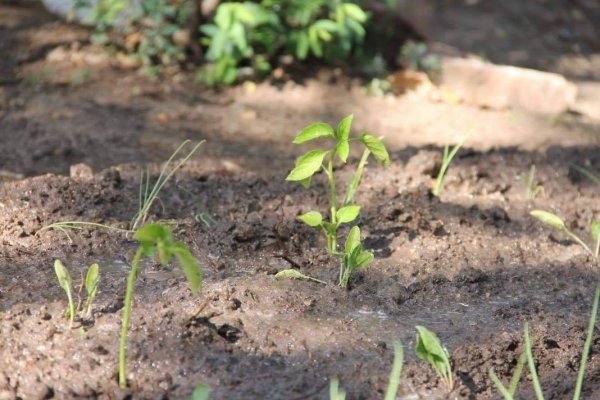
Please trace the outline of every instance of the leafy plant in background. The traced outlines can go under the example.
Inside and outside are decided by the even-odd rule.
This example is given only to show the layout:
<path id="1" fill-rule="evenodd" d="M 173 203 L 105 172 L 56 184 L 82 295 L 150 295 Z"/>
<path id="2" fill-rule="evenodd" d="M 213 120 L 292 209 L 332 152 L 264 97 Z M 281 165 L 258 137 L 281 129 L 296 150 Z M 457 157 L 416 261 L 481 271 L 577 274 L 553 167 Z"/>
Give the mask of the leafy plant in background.
<path id="1" fill-rule="evenodd" d="M 409 40 L 402 46 L 400 54 L 400 63 L 411 69 L 423 71 L 427 73 L 438 71 L 441 69 L 441 60 L 439 56 L 431 53 L 429 51 L 426 43 Z"/>
<path id="2" fill-rule="evenodd" d="M 490 378 L 505 400 L 514 400 L 517 387 L 522 375 L 523 369 L 526 361 L 528 366 L 537 400 L 544 400 L 543 392 L 535 366 L 535 362 L 533 356 L 529 328 L 526 322 L 524 329 L 524 350 L 519 359 L 512 377 L 510 381 L 509 388 L 505 387 L 492 368 L 488 369 Z M 591 347 L 600 299 L 600 287 L 597 287 L 595 294 L 585 342 L 579 368 L 573 396 L 573 400 L 580 400 L 587 363 Z"/>
<path id="3" fill-rule="evenodd" d="M 360 211 L 360 206 L 354 204 L 354 197 L 359 185 L 369 155 L 373 154 L 376 160 L 386 166 L 390 164 L 389 155 L 382 141 L 377 137 L 364 133 L 355 138 L 350 138 L 350 133 L 353 115 L 349 115 L 340 122 L 335 130 L 328 124 L 320 122 L 309 125 L 299 132 L 292 143 L 301 144 L 318 139 L 327 139 L 332 145 L 327 149 L 312 149 L 297 159 L 295 166 L 285 179 L 300 183 L 303 187 L 308 188 L 315 173 L 322 169 L 327 176 L 329 184 L 329 196 L 330 202 L 329 221 L 324 220 L 323 215 L 317 211 L 309 211 L 298 218 L 306 224 L 323 232 L 327 241 L 327 251 L 332 255 L 342 257 L 341 263 L 339 281 L 340 286 L 346 286 L 351 273 L 355 270 L 365 266 L 372 261 L 373 257 L 371 253 L 364 251 L 360 242 L 360 231 L 357 226 L 350 230 L 343 253 L 339 253 L 337 243 L 337 232 L 340 225 L 350 223 L 358 218 Z M 337 158 L 344 165 L 348 160 L 351 141 L 358 141 L 362 143 L 364 148 L 361 158 L 351 179 L 348 183 L 343 201 L 338 205 L 337 184 L 334 173 L 334 163 Z"/>
<path id="4" fill-rule="evenodd" d="M 436 181 L 434 188 L 433 187 L 432 192 L 435 196 L 439 196 L 441 194 L 443 187 L 446 173 L 453 159 L 460 149 L 468 137 L 462 140 L 457 144 L 450 150 L 448 144 L 444 148 L 442 162 Z"/>
<path id="5" fill-rule="evenodd" d="M 422 326 L 415 326 L 418 332 L 416 340 L 416 347 L 415 349 L 417 357 L 427 362 L 431 365 L 445 385 L 448 390 L 452 390 L 454 385 L 451 367 L 449 359 L 449 354 L 446 348 L 441 343 L 441 342 L 435 333 Z"/>
<path id="6" fill-rule="evenodd" d="M 68 270 L 60 260 L 56 259 L 54 263 L 55 272 L 60 285 L 67 295 L 68 301 L 68 308 L 65 315 L 69 318 L 69 329 L 71 329 L 77 312 L 80 305 L 75 306 L 73 299 L 72 279 Z M 97 293 L 100 276 L 98 264 L 94 263 L 88 268 L 85 279 L 82 283 L 82 288 L 85 286 L 87 296 L 84 308 L 84 316 L 89 318 L 91 315 L 93 303 Z"/>
<path id="7" fill-rule="evenodd" d="M 347 56 L 352 52 L 353 47 L 361 43 L 365 35 L 365 25 L 368 16 L 358 4 L 333 0 L 263 0 L 258 2 L 223 2 L 218 6 L 213 23 L 202 25 L 200 29 L 204 35 L 202 42 L 207 48 L 206 58 L 209 63 L 200 70 L 197 79 L 210 85 L 219 84 L 231 84 L 236 80 L 242 67 L 247 66 L 257 75 L 263 75 L 271 70 L 271 63 L 275 55 L 290 55 L 299 60 L 304 60 L 311 55 L 331 62 Z"/>
<path id="8" fill-rule="evenodd" d="M 594 251 L 592 251 L 588 245 L 580 238 L 566 227 L 565 222 L 558 216 L 549 212 L 541 210 L 532 210 L 530 214 L 545 224 L 562 232 L 574 240 L 579 244 L 590 254 L 594 257 L 598 257 L 598 251 Z M 600 237 L 600 221 L 594 221 L 590 227 L 591 234 L 597 242 Z M 597 250 L 598 246 L 596 242 L 596 250 Z"/>
<path id="9" fill-rule="evenodd" d="M 132 261 L 130 273 L 127 280 L 124 303 L 119 351 L 119 383 L 122 388 L 127 387 L 126 376 L 126 342 L 133 297 L 134 286 L 141 260 L 144 255 L 152 259 L 156 254 L 162 266 L 168 265 L 174 256 L 181 266 L 188 282 L 191 290 L 194 295 L 198 293 L 201 287 L 202 279 L 201 267 L 199 263 L 184 243 L 173 241 L 171 231 L 165 226 L 158 224 L 147 224 L 138 230 L 134 235 L 134 239 L 140 242 Z"/>

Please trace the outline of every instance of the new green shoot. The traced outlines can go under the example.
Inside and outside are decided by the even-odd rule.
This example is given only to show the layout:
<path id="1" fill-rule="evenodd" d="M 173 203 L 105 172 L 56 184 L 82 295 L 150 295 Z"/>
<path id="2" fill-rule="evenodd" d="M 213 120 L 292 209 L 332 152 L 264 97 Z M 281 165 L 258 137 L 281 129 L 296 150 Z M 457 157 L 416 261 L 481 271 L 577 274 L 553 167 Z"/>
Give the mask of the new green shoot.
<path id="1" fill-rule="evenodd" d="M 75 306 L 73 301 L 72 290 L 72 280 L 69 272 L 60 260 L 56 259 L 54 262 L 54 267 L 57 278 L 61 287 L 66 293 L 68 300 L 68 309 L 66 313 L 69 319 L 69 329 L 73 328 L 72 327 L 75 315 Z"/>
<path id="2" fill-rule="evenodd" d="M 201 288 L 202 278 L 202 273 L 200 264 L 183 242 L 173 241 L 171 231 L 166 226 L 159 224 L 147 224 L 138 230 L 134 235 L 134 239 L 139 242 L 139 246 L 133 258 L 126 286 L 119 351 L 119 385 L 123 388 L 127 387 L 126 374 L 126 343 L 128 327 L 131 312 L 135 278 L 136 280 L 141 259 L 145 256 L 152 259 L 156 254 L 162 266 L 168 265 L 174 256 L 182 268 L 191 290 L 195 296 Z"/>
<path id="3" fill-rule="evenodd" d="M 350 223 L 357 219 L 360 213 L 360 206 L 354 204 L 354 198 L 359 186 L 368 158 L 372 154 L 377 161 L 386 166 L 390 164 L 389 155 L 382 141 L 375 136 L 363 133 L 356 137 L 350 137 L 353 115 L 349 115 L 340 122 L 335 130 L 328 124 L 320 122 L 309 125 L 299 132 L 292 143 L 300 144 L 319 139 L 327 139 L 331 145 L 325 149 L 312 149 L 297 159 L 295 166 L 285 179 L 289 181 L 296 181 L 306 188 L 310 187 L 311 179 L 318 171 L 323 170 L 327 177 L 329 190 L 329 220 L 325 219 L 319 211 L 310 211 L 298 217 L 304 223 L 323 232 L 327 242 L 327 250 L 329 254 L 343 258 L 344 253 L 338 253 L 337 234 L 340 225 Z M 350 154 L 350 142 L 360 142 L 364 147 L 361 158 L 350 180 L 347 184 L 343 201 L 339 204 L 337 190 L 339 185 L 334 174 L 334 165 L 337 160 L 345 165 Z M 344 277 L 344 271 L 351 272 L 357 268 L 349 269 L 342 258 L 339 281 L 340 285 L 346 286 L 349 276 Z M 368 258 L 364 254 L 362 260 Z M 368 262 L 372 261 L 372 255 Z"/>
<path id="4" fill-rule="evenodd" d="M 598 186 L 600 186 L 600 174 L 598 174 L 590 170 L 575 164 L 570 165 L 576 170 Z"/>
<path id="5" fill-rule="evenodd" d="M 533 163 L 530 168 L 526 183 L 526 194 L 528 199 L 533 200 L 538 194 L 544 190 L 542 186 L 536 184 L 535 179 L 536 167 Z"/>
<path id="6" fill-rule="evenodd" d="M 562 232 L 574 240 L 579 244 L 590 254 L 594 257 L 598 256 L 588 247 L 589 246 L 575 234 L 567 228 L 565 222 L 558 216 L 549 212 L 541 210 L 534 210 L 530 212 L 530 216 L 531 215 L 539 220 L 543 223 Z"/>
<path id="7" fill-rule="evenodd" d="M 416 339 L 416 347 L 415 349 L 417 357 L 429 363 L 430 365 L 436 372 L 449 391 L 452 391 L 454 385 L 451 367 L 449 359 L 449 354 L 446 348 L 441 343 L 441 342 L 435 333 L 422 326 L 416 326 L 418 333 Z"/>
<path id="8" fill-rule="evenodd" d="M 276 275 L 275 273 L 275 278 L 282 279 L 280 278 L 291 279 L 298 279 L 311 280 L 319 283 L 326 284 L 326 282 L 309 276 L 303 274 L 299 271 L 292 269 L 287 269 L 285 270 L 279 271 Z"/>
<path id="9" fill-rule="evenodd" d="M 198 384 L 195 388 L 193 392 L 190 400 L 209 400 L 210 396 L 211 389 L 210 388 L 207 384 Z"/>
<path id="10" fill-rule="evenodd" d="M 92 306 L 96 296 L 98 289 L 99 282 L 100 278 L 99 267 L 97 263 L 93 263 L 88 269 L 86 275 L 85 282 L 86 296 L 87 294 L 84 310 L 84 314 L 87 318 L 91 317 L 92 313 Z"/>
<path id="11" fill-rule="evenodd" d="M 439 196 L 442 193 L 446 173 L 453 159 L 468 138 L 467 136 L 453 147 L 451 151 L 447 144 L 444 148 L 442 162 L 436 181 L 436 183 L 432 191 L 435 196 Z"/>
<path id="12" fill-rule="evenodd" d="M 345 400 L 346 398 L 346 392 L 342 389 L 339 386 L 339 382 L 337 378 L 335 378 L 330 381 L 330 386 L 329 390 L 330 396 L 330 400 Z"/>
<path id="13" fill-rule="evenodd" d="M 400 382 L 400 378 L 402 370 L 404 356 L 402 344 L 398 341 L 394 343 L 394 357 L 392 369 L 388 386 L 384 399 L 385 400 L 395 400 L 399 386 Z"/>

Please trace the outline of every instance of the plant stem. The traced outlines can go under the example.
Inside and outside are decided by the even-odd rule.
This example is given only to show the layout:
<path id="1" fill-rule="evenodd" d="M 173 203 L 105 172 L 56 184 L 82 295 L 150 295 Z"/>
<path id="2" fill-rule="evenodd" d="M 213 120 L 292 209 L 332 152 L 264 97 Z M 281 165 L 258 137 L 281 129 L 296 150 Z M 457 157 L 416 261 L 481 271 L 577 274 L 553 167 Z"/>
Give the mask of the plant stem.
<path id="1" fill-rule="evenodd" d="M 590 254 L 594 257 L 595 257 L 595 255 L 593 251 L 588 247 L 586 243 L 582 241 L 579 237 L 569 230 L 567 229 L 566 228 L 565 233 L 579 244 Z"/>
<path id="2" fill-rule="evenodd" d="M 330 219 L 331 225 L 335 227 L 336 223 L 337 201 L 335 179 L 333 173 L 333 162 L 336 152 L 334 151 L 329 160 L 328 164 L 327 173 L 329 181 L 330 191 L 330 211 L 331 215 Z M 328 232 L 328 241 L 329 253 L 333 255 L 337 253 L 337 229 L 336 229 L 331 233 Z"/>
<path id="3" fill-rule="evenodd" d="M 132 261 L 131 269 L 127 281 L 124 303 L 124 307 L 119 350 L 119 384 L 121 388 L 127 388 L 126 371 L 126 343 L 128 327 L 130 316 L 134 285 L 140 261 L 143 254 L 143 248 L 139 247 L 136 252 Z"/>
<path id="4" fill-rule="evenodd" d="M 598 309 L 598 304 L 600 300 L 600 286 L 596 290 L 592 309 L 592 313 L 590 318 L 587 336 L 585 342 L 576 383 L 575 390 L 573 398 L 575 400 L 579 400 L 581 393 L 584 378 L 593 335 Z"/>
<path id="5" fill-rule="evenodd" d="M 525 323 L 524 333 L 525 349 L 528 365 L 530 372 L 532 383 L 537 400 L 544 400 L 544 397 L 536 370 L 532 352 L 532 347 L 529 330 L 529 327 L 527 323 Z"/>
<path id="6" fill-rule="evenodd" d="M 344 200 L 344 205 L 347 205 L 351 203 L 353 199 L 360 182 L 367 160 L 370 154 L 371 153 L 369 149 L 365 148 L 362 155 L 359 163 L 348 185 L 346 193 Z"/>
<path id="7" fill-rule="evenodd" d="M 72 329 L 75 313 L 75 308 L 70 287 L 68 287 L 70 288 L 66 291 L 68 299 L 69 307 L 69 319 L 70 317 L 69 325 L 69 329 Z"/>

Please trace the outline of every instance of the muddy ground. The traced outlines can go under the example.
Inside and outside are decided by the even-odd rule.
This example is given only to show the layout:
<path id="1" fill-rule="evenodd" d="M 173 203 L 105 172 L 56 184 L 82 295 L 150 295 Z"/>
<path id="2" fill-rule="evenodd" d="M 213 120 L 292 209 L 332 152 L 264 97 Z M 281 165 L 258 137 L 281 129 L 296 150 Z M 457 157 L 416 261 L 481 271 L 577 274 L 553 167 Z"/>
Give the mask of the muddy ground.
<path id="1" fill-rule="evenodd" d="M 0 399 L 99 398 L 187 398 L 198 383 L 210 384 L 215 399 L 327 399 L 329 378 L 338 377 L 350 399 L 382 399 L 391 369 L 393 340 L 402 340 L 406 355 L 399 396 L 405 399 L 453 398 L 482 399 L 500 398 L 487 376 L 490 366 L 507 382 L 523 347 L 522 327 L 528 321 L 533 331 L 534 353 L 547 399 L 571 398 L 600 265 L 576 243 L 533 220 L 528 213 L 536 208 L 554 211 L 589 242 L 587 225 L 600 217 L 599 187 L 573 169 L 575 163 L 600 172 L 600 120 L 577 113 L 548 116 L 440 102 L 415 93 L 381 98 L 366 96 L 359 81 L 334 70 L 323 70 L 301 82 L 268 82 L 212 92 L 193 85 L 189 73 L 154 81 L 118 67 L 102 50 L 86 43 L 86 30 L 66 24 L 43 12 L 34 2 L 0 3 L 0 290 Z M 488 52 L 493 60 L 563 73 L 579 85 L 597 85 L 598 43 L 589 2 L 581 2 L 578 15 L 570 2 L 514 2 L 505 8 L 495 2 L 451 2 L 439 6 L 430 36 L 472 53 Z M 389 169 L 369 164 L 357 200 L 363 207 L 360 222 L 367 248 L 375 252 L 375 263 L 354 276 L 347 290 L 336 286 L 338 264 L 324 253 L 324 239 L 295 219 L 308 209 L 326 210 L 326 181 L 318 175 L 310 191 L 283 180 L 301 150 L 289 143 L 303 125 L 321 119 L 332 123 L 354 111 L 356 129 L 384 135 L 393 160 Z M 136 243 L 120 233 L 88 228 L 72 233 L 72 241 L 58 230 L 37 231 L 53 222 L 70 220 L 91 221 L 126 228 L 136 212 L 141 169 L 147 166 L 156 178 L 161 164 L 183 139 L 207 141 L 166 188 L 150 218 L 170 223 L 177 238 L 187 243 L 205 267 L 202 294 L 193 297 L 178 267 L 165 269 L 148 260 L 137 282 L 128 353 L 130 390 L 119 390 L 117 383 L 118 339 L 125 281 Z M 78 285 L 88 264 L 99 262 L 102 276 L 92 318 L 78 321 L 70 331 L 63 315 L 67 301 L 56 281 L 52 264 L 57 257 L 65 262 Z M 437 332 L 451 354 L 456 386 L 447 391 L 431 369 L 413 355 L 415 325 L 424 325 Z M 444 193 L 438 198 L 429 193 L 443 147 L 468 132 L 474 132 L 449 170 Z M 582 398 L 600 398 L 600 333 L 595 334 Z M 499 51 L 489 24 L 490 12 L 510 36 L 515 53 Z M 275 280 L 274 274 L 289 267 L 328 282 L 326 286 L 315 282 Z M 544 189 L 533 199 L 527 198 L 525 178 L 531 165 L 536 165 L 535 183 Z M 543 57 L 523 38 L 546 37 Z M 521 387 L 520 398 L 535 398 L 527 378 Z M 575 27 L 570 37 L 553 37 L 564 25 Z M 349 169 L 339 169 L 340 176 L 348 178 Z M 473 40 L 474 29 L 483 35 Z"/>

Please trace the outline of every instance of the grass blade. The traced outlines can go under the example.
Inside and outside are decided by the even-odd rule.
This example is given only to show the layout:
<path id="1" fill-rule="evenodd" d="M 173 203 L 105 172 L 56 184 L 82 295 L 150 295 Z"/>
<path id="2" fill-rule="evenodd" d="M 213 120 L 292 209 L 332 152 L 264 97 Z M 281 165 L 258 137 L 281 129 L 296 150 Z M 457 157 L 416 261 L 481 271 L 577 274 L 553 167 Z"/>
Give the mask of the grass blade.
<path id="1" fill-rule="evenodd" d="M 527 356 L 527 360 L 533 385 L 537 400 L 544 400 L 544 396 L 541 387 L 535 366 L 535 362 L 533 358 L 531 340 L 529 331 L 529 327 L 527 323 L 525 323 L 524 333 L 525 347 L 525 352 Z"/>
<path id="2" fill-rule="evenodd" d="M 398 342 L 394 342 L 394 357 L 392 369 L 390 376 L 389 384 L 385 395 L 384 400 L 395 400 L 400 382 L 400 378 L 402 370 L 404 356 L 403 349 L 401 342 L 397 341 Z"/>
<path id="3" fill-rule="evenodd" d="M 600 286 L 596 290 L 593 304 L 591 316 L 590 317 L 587 335 L 585 342 L 576 383 L 575 390 L 573 398 L 575 400 L 579 400 L 581 394 L 587 363 L 588 358 L 590 351 L 593 334 L 596 322 L 599 300 L 600 302 Z"/>
<path id="4" fill-rule="evenodd" d="M 488 372 L 490 378 L 496 387 L 500 392 L 503 396 L 505 400 L 512 400 L 514 399 L 513 395 L 502 383 L 495 373 L 493 369 L 494 368 L 490 368 Z"/>

